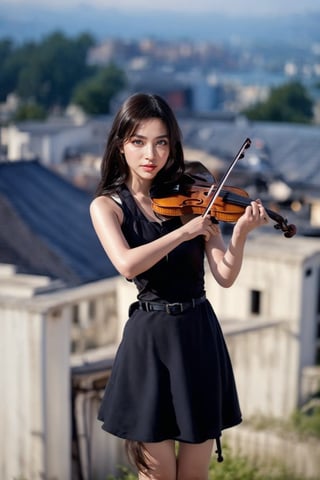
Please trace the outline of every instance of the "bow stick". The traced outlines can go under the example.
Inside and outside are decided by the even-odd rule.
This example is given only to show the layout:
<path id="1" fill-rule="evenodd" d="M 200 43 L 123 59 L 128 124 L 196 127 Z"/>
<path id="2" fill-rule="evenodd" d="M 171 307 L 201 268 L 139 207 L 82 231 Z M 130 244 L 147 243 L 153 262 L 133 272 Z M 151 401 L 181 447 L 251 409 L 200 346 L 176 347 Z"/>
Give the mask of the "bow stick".
<path id="1" fill-rule="evenodd" d="M 251 144 L 251 141 L 248 137 L 244 142 L 236 156 L 227 170 L 221 179 L 216 188 L 214 196 L 211 199 L 208 205 L 202 215 L 204 217 L 209 214 L 210 211 L 212 206 L 218 197 L 226 181 L 235 165 L 239 159 L 244 157 L 244 154 L 245 150 L 249 148 Z M 214 188 L 214 184 L 213 184 L 208 192 L 208 196 L 210 196 Z"/>

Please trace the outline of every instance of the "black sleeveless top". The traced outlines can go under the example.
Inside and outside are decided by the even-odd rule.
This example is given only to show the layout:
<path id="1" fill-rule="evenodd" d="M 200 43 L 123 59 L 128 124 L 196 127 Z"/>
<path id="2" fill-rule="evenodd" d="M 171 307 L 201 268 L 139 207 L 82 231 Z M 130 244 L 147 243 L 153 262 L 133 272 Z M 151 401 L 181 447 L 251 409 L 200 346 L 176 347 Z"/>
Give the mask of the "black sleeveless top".
<path id="1" fill-rule="evenodd" d="M 204 239 L 201 235 L 191 240 L 181 244 L 173 250 L 164 258 L 147 271 L 139 275 L 133 280 L 138 290 L 138 299 L 146 301 L 154 301 L 168 303 L 190 301 L 191 298 L 197 298 L 204 295 Z M 180 217 L 176 217 L 160 222 L 152 222 L 144 216 L 143 212 L 139 208 L 127 187 L 123 186 L 118 193 L 124 214 L 124 221 L 122 227 L 123 233 L 130 247 L 136 247 L 150 242 L 176 229 L 182 225 Z"/>

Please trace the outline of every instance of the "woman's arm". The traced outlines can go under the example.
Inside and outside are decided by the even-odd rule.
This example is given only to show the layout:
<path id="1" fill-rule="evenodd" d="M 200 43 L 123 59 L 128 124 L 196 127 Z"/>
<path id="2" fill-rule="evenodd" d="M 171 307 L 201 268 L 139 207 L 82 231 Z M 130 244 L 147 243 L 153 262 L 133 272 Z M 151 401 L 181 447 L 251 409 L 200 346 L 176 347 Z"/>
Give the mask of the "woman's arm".
<path id="1" fill-rule="evenodd" d="M 219 227 L 216 227 L 216 234 L 211 236 L 209 240 L 206 244 L 206 253 L 211 272 L 219 284 L 226 288 L 230 287 L 235 281 L 241 269 L 246 240 L 249 232 L 262 225 L 268 223 L 268 217 L 259 199 L 246 208 L 244 213 L 239 219 L 235 225 L 233 231 L 228 247 L 225 246 Z"/>
<path id="2" fill-rule="evenodd" d="M 147 270 L 157 263 L 176 247 L 183 242 L 191 239 L 199 235 L 204 235 L 207 240 L 212 234 L 212 224 L 209 217 L 205 218 L 198 216 L 193 219 L 179 228 L 149 243 L 134 248 L 130 248 L 122 232 L 121 227 L 123 219 L 123 213 L 120 207 L 110 198 L 102 196 L 94 199 L 91 204 L 90 209 L 90 213 L 94 228 L 103 247 L 110 260 L 121 275 L 130 279 Z"/>

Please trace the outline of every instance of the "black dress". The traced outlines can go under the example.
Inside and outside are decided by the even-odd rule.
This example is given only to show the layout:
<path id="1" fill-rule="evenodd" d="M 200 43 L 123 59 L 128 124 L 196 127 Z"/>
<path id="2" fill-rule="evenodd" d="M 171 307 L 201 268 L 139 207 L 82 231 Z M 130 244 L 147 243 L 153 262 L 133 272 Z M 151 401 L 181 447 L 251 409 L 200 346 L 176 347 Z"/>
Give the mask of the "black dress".
<path id="1" fill-rule="evenodd" d="M 119 437 L 144 442 L 157 442 L 169 439 L 192 443 L 200 443 L 210 439 L 219 439 L 222 430 L 241 423 L 241 415 L 232 368 L 220 326 L 208 299 L 182 312 L 144 311 L 136 301 L 130 308 L 129 317 L 124 329 L 123 337 L 117 352 L 110 379 L 106 388 L 98 417 L 103 423 L 101 428 Z M 190 241 L 184 242 L 149 270 L 135 278 L 139 302 L 154 302 L 158 304 L 190 301 L 204 296 L 204 238 L 200 236 Z M 176 217 L 161 223 L 149 221 L 139 209 L 129 191 L 124 186 L 119 193 L 125 218 L 122 230 L 130 246 L 134 247 L 151 241 L 182 225 L 180 219 Z"/>

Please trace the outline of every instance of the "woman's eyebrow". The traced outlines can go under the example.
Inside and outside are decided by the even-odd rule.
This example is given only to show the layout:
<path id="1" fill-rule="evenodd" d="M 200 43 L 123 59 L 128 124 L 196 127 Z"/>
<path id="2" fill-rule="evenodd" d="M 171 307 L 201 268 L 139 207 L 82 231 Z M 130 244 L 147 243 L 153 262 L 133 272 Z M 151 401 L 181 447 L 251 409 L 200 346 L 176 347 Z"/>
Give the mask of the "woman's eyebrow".
<path id="1" fill-rule="evenodd" d="M 130 136 L 132 137 L 137 137 L 142 139 L 146 139 L 147 137 L 143 135 L 136 133 L 135 133 Z M 155 137 L 157 139 L 164 138 L 168 138 L 168 134 L 164 133 L 166 134 L 162 134 Z"/>

